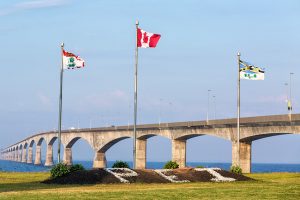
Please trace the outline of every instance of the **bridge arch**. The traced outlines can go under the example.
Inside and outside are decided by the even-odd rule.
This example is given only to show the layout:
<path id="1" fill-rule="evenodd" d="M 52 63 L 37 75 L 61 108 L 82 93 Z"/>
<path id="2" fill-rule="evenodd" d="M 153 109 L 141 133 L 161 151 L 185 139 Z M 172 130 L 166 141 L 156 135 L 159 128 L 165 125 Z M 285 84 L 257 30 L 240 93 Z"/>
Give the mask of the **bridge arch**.
<path id="1" fill-rule="evenodd" d="M 29 147 L 34 147 L 32 146 L 36 143 L 34 139 L 31 139 L 29 143 Z"/>
<path id="2" fill-rule="evenodd" d="M 41 146 L 43 142 L 43 140 L 46 144 L 46 139 L 43 137 L 39 138 L 38 137 L 36 145 L 39 146 Z"/>
<path id="3" fill-rule="evenodd" d="M 298 134 L 281 134 L 283 135 L 278 135 L 278 137 L 266 137 L 262 138 L 259 140 L 254 140 L 251 145 L 251 160 L 255 163 L 291 163 L 289 162 L 299 163 L 300 161 L 299 153 L 300 151 L 300 135 Z M 286 167 L 285 170 L 289 171 Z M 289 166 L 284 166 L 287 167 Z"/>
<path id="4" fill-rule="evenodd" d="M 241 141 L 250 142 L 257 140 L 266 138 L 271 137 L 285 135 L 290 135 L 294 133 L 283 132 L 281 133 L 268 132 L 264 132 L 266 133 L 261 133 L 259 134 L 246 137 L 242 138 Z"/>
<path id="5" fill-rule="evenodd" d="M 65 146 L 65 148 L 72 148 L 73 145 L 80 139 L 82 139 L 86 141 L 91 147 L 92 149 L 93 147 L 87 139 L 83 137 L 75 137 L 71 139 Z"/>
<path id="6" fill-rule="evenodd" d="M 48 145 L 53 145 L 54 143 L 58 138 L 59 137 L 55 136 L 53 137 L 49 140 Z"/>
<path id="7" fill-rule="evenodd" d="M 132 137 L 126 136 L 122 136 L 124 137 L 120 137 L 112 140 L 102 146 L 97 152 L 105 153 L 108 149 L 117 143 L 121 141 Z"/>

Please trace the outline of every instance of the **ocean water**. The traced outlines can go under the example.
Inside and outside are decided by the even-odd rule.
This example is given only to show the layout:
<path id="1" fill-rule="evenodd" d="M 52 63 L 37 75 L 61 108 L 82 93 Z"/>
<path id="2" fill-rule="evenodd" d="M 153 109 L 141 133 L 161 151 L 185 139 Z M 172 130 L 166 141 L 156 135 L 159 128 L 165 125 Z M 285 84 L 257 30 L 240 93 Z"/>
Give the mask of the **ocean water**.
<path id="1" fill-rule="evenodd" d="M 35 172 L 48 171 L 52 168 L 51 167 L 39 166 L 36 165 L 17 162 L 12 161 L 0 160 L 0 171 L 21 172 Z M 257 173 L 282 172 L 300 172 L 300 164 L 269 164 L 257 163 L 253 163 L 252 166 L 252 171 L 253 173 Z M 217 163 L 197 162 L 187 162 L 187 166 L 195 167 L 200 165 L 206 167 L 218 167 L 227 170 L 229 170 L 231 163 Z M 165 162 L 147 162 L 145 166 L 149 169 L 156 169 L 163 168 Z M 78 163 L 83 165 L 86 169 L 91 169 L 92 167 L 92 161 L 74 161 L 74 165 Z M 114 161 L 108 161 L 107 165 L 110 167 L 113 165 Z M 128 162 L 128 163 L 132 168 L 132 162 Z"/>

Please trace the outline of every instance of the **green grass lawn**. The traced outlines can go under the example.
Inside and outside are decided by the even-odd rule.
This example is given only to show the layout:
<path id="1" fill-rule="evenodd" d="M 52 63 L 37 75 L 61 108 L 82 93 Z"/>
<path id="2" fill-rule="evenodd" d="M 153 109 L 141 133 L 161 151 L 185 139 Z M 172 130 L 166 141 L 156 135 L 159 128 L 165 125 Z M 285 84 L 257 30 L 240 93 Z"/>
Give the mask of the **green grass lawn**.
<path id="1" fill-rule="evenodd" d="M 248 174 L 249 177 L 256 179 L 256 181 L 225 183 L 196 183 L 166 184 L 116 184 L 76 185 L 46 185 L 39 182 L 49 177 L 49 173 L 16 173 L 0 172 L 0 199 L 16 199 L 20 200 L 27 199 L 39 199 L 43 200 L 50 199 L 62 199 L 66 200 L 71 199 L 242 199 L 246 200 L 251 199 L 300 199 L 300 173 Z"/>

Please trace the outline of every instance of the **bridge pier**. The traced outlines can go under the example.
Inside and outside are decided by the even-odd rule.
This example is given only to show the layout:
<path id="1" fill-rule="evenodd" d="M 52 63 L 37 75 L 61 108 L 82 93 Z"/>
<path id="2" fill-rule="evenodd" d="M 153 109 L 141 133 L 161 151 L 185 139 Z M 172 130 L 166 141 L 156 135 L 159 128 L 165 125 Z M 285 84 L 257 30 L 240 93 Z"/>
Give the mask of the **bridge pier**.
<path id="1" fill-rule="evenodd" d="M 35 160 L 34 164 L 37 165 L 41 165 L 41 146 L 36 145 L 36 149 Z"/>
<path id="2" fill-rule="evenodd" d="M 53 164 L 53 146 L 48 144 L 47 147 L 46 157 L 45 166 L 52 166 Z"/>
<path id="3" fill-rule="evenodd" d="M 174 161 L 178 163 L 179 164 L 179 168 L 183 168 L 186 167 L 186 140 L 174 140 L 173 138 L 172 143 L 172 161 Z"/>
<path id="4" fill-rule="evenodd" d="M 147 140 L 145 139 L 137 139 L 136 142 L 136 169 L 145 169 L 146 167 L 146 150 Z"/>
<path id="5" fill-rule="evenodd" d="M 63 162 L 68 165 L 72 165 L 72 149 L 70 148 L 65 148 L 64 151 Z"/>
<path id="6" fill-rule="evenodd" d="M 239 153 L 240 161 L 240 166 L 242 170 L 243 173 L 251 173 L 251 147 L 252 143 L 251 141 L 249 142 L 240 142 L 240 151 L 239 149 L 240 155 Z M 237 142 L 232 142 L 232 165 L 238 165 L 238 151 Z"/>
<path id="7" fill-rule="evenodd" d="M 22 157 L 21 162 L 26 163 L 26 155 L 27 157 L 26 152 L 27 154 L 26 150 L 27 152 L 26 148 L 23 148 L 22 151 Z"/>
<path id="8" fill-rule="evenodd" d="M 18 160 L 16 161 L 21 162 L 22 160 L 22 149 L 19 149 L 18 152 Z"/>
<path id="9" fill-rule="evenodd" d="M 93 168 L 105 168 L 107 167 L 107 163 L 105 153 L 103 152 L 98 152 L 98 150 L 95 154 L 94 160 L 93 163 Z"/>
<path id="10" fill-rule="evenodd" d="M 28 150 L 28 154 L 27 163 L 30 164 L 32 163 L 33 157 L 32 147 L 29 147 Z"/>

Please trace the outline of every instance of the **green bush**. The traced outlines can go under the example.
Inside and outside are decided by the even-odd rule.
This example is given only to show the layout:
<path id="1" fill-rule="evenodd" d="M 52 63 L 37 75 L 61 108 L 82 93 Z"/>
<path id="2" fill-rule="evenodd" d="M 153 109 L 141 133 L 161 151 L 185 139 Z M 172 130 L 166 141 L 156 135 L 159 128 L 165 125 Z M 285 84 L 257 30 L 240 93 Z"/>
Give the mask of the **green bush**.
<path id="1" fill-rule="evenodd" d="M 81 164 L 77 164 L 70 166 L 70 172 L 78 171 L 82 170 L 86 170 L 85 169 Z"/>
<path id="2" fill-rule="evenodd" d="M 64 176 L 72 172 L 81 170 L 85 170 L 83 166 L 81 164 L 77 164 L 70 166 L 67 165 L 63 163 L 59 163 L 56 165 L 50 170 L 51 178 L 55 178 Z"/>
<path id="3" fill-rule="evenodd" d="M 200 165 L 199 165 L 194 168 L 204 168 L 204 166 Z"/>
<path id="4" fill-rule="evenodd" d="M 70 169 L 66 164 L 62 163 L 59 163 L 53 167 L 50 171 L 51 175 L 51 178 L 55 178 L 60 177 L 66 175 L 70 173 Z"/>
<path id="5" fill-rule="evenodd" d="M 118 161 L 118 160 L 113 164 L 112 168 L 129 168 L 129 167 L 128 163 L 123 161 Z"/>
<path id="6" fill-rule="evenodd" d="M 164 169 L 174 169 L 179 168 L 179 164 L 177 164 L 177 163 L 172 161 L 168 161 L 164 166 Z"/>
<path id="7" fill-rule="evenodd" d="M 230 169 L 230 172 L 238 174 L 242 174 L 242 168 L 241 170 L 240 166 L 236 165 L 232 165 Z"/>

